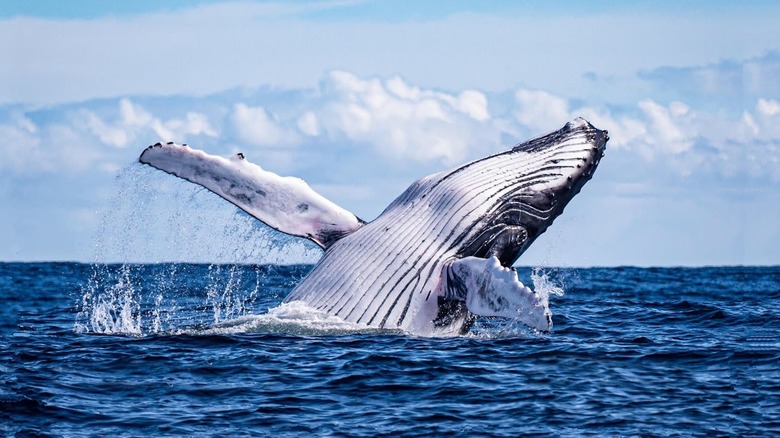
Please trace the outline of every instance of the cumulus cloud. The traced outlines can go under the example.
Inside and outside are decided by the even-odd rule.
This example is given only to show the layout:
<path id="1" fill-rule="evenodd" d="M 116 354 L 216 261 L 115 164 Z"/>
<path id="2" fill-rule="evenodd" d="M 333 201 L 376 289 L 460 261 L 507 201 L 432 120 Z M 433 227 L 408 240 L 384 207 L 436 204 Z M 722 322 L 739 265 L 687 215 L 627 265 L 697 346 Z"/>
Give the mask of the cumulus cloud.
<path id="1" fill-rule="evenodd" d="M 314 137 L 319 135 L 320 131 L 318 118 L 312 111 L 307 111 L 299 117 L 296 123 L 299 130 L 304 134 L 308 136 Z"/>
<path id="2" fill-rule="evenodd" d="M 542 90 L 519 89 L 514 92 L 515 107 L 512 112 L 520 128 L 528 132 L 543 133 L 560 127 L 561 122 L 582 116 L 599 128 L 610 131 L 610 148 L 626 149 L 642 153 L 648 158 L 659 153 L 677 154 L 690 149 L 696 136 L 693 120 L 695 116 L 688 106 L 681 102 L 676 101 L 664 106 L 650 99 L 645 99 L 635 103 L 639 113 L 623 110 L 621 114 L 615 114 L 608 107 L 574 106 L 568 98 Z"/>
<path id="3" fill-rule="evenodd" d="M 668 170 L 685 178 L 700 174 L 714 174 L 725 177 L 767 178 L 780 182 L 780 101 L 759 97 L 753 106 L 736 115 L 707 106 L 697 108 L 677 99 L 664 104 L 651 98 L 640 99 L 634 106 L 611 109 L 604 106 L 576 106 L 571 99 L 541 90 L 518 89 L 514 93 L 515 106 L 512 113 L 520 131 L 541 133 L 555 128 L 564 120 L 579 116 L 586 118 L 596 126 L 610 131 L 609 149 L 634 155 L 644 168 L 658 167 L 658 174 L 668 174 Z"/>
<path id="4" fill-rule="evenodd" d="M 502 93 L 487 94 L 476 90 L 443 91 L 411 85 L 401 77 L 369 78 L 338 70 L 326 76 L 316 89 L 288 90 L 278 95 L 260 90 L 242 94 L 239 100 L 225 101 L 230 94 L 191 99 L 200 108 L 206 108 L 210 115 L 187 110 L 193 104 L 178 104 L 179 112 L 159 101 L 142 105 L 127 97 L 108 105 L 103 101 L 54 109 L 52 121 L 17 109 L 9 110 L 0 123 L 4 156 L 3 167 L 16 173 L 53 171 L 64 162 L 74 171 L 85 170 L 91 165 L 108 170 L 117 167 L 110 149 L 125 149 L 159 140 L 188 141 L 195 136 L 196 145 L 209 137 L 230 148 L 260 148 L 265 152 L 260 163 L 272 162 L 291 172 L 304 152 L 332 145 L 342 150 L 353 150 L 350 158 L 358 168 L 361 160 L 392 159 L 420 165 L 453 165 L 500 149 L 525 138 L 558 128 L 576 116 L 584 117 L 600 128 L 610 130 L 610 148 L 631 155 L 648 166 L 659 166 L 683 175 L 706 173 L 780 180 L 779 151 L 780 139 L 780 101 L 763 96 L 736 115 L 677 100 L 665 102 L 647 97 L 629 106 L 612 107 L 586 104 L 549 91 L 522 88 Z"/>
<path id="5" fill-rule="evenodd" d="M 11 115 L 9 123 L 0 124 L 0 154 L 4 157 L 0 162 L 0 169 L 16 174 L 23 174 L 40 168 L 43 155 L 41 147 L 41 140 L 38 134 L 38 127 L 27 117 L 17 112 Z"/>
<path id="6" fill-rule="evenodd" d="M 0 169 L 15 175 L 29 175 L 42 173 L 49 174 L 69 174 L 78 173 L 90 170 L 102 157 L 102 153 L 96 148 L 88 143 L 78 130 L 68 124 L 58 123 L 51 123 L 40 127 L 25 116 L 20 114 L 16 114 L 11 117 L 11 123 L 0 124 L 0 153 L 4 157 L 0 162 Z M 97 166 L 97 170 L 108 170 L 102 163 Z"/>
<path id="7" fill-rule="evenodd" d="M 572 117 L 581 116 L 611 133 L 607 158 L 602 162 L 601 177 L 601 196 L 629 198 L 637 205 L 647 206 L 646 200 L 682 188 L 717 196 L 708 182 L 737 193 L 745 186 L 761 187 L 762 193 L 774 191 L 780 181 L 780 100 L 770 95 L 749 99 L 740 111 L 728 111 L 698 102 L 647 96 L 626 104 L 608 105 L 575 99 L 547 90 L 521 88 L 491 93 L 468 89 L 446 91 L 412 85 L 401 77 L 364 77 L 342 71 L 327 75 L 317 87 L 281 90 L 262 88 L 198 97 L 173 96 L 168 99 L 129 98 L 101 100 L 31 110 L 0 106 L 0 179 L 49 185 L 59 180 L 62 193 L 84 197 L 84 184 L 106 189 L 117 170 L 136 160 L 143 146 L 158 140 L 184 141 L 215 154 L 227 154 L 240 147 L 253 161 L 278 173 L 303 177 L 328 197 L 370 219 L 414 178 L 509 147 L 515 142 L 559 128 Z M 621 202 L 602 204 L 604 212 L 622 208 Z M 70 186 L 75 180 L 83 184 L 78 190 Z M 100 197 L 96 188 L 89 198 Z"/>
<path id="8" fill-rule="evenodd" d="M 649 99 L 638 102 L 639 108 L 643 111 L 650 134 L 646 139 L 647 143 L 654 145 L 662 152 L 677 154 L 687 151 L 693 146 L 696 134 L 692 120 L 694 116 L 686 104 L 675 101 L 666 106 L 661 105 Z"/>
<path id="9" fill-rule="evenodd" d="M 204 135 L 210 137 L 217 137 L 218 135 L 209 122 L 208 118 L 203 114 L 195 112 L 187 112 L 183 119 L 177 119 L 175 118 L 162 122 L 156 118 L 151 128 L 162 138 L 181 140 L 188 136 L 193 136 Z"/>
<path id="10" fill-rule="evenodd" d="M 123 148 L 136 141 L 139 135 L 148 131 L 154 132 L 159 139 L 181 141 L 189 135 L 205 135 L 211 137 L 216 137 L 217 133 L 211 126 L 206 116 L 195 112 L 189 112 L 180 119 L 174 118 L 164 121 L 154 116 L 140 105 L 134 103 L 129 99 L 124 98 L 119 100 L 118 107 L 118 117 L 112 122 L 107 122 L 91 110 L 82 110 L 81 117 L 85 128 L 100 139 L 102 143 L 114 147 Z"/>
<path id="11" fill-rule="evenodd" d="M 753 177 L 769 176 L 775 181 L 780 182 L 780 101 L 762 98 L 757 101 L 752 112 L 746 110 L 738 124 L 734 128 L 735 133 L 728 144 L 724 145 L 724 149 L 729 146 L 729 156 L 737 157 L 738 162 L 744 163 L 743 172 Z"/>
<path id="12" fill-rule="evenodd" d="M 153 117 L 141 108 L 132 104 L 128 99 L 122 99 L 119 103 L 119 118 L 113 123 L 106 122 L 94 112 L 88 110 L 84 110 L 83 115 L 86 128 L 92 133 L 99 138 L 102 143 L 112 146 L 121 148 L 126 146 L 130 140 L 134 140 L 137 132 L 142 128 L 148 125 L 153 121 Z"/>
<path id="13" fill-rule="evenodd" d="M 487 97 L 481 92 L 474 90 L 465 90 L 456 94 L 411 86 L 398 76 L 383 81 L 378 78 L 364 79 L 347 72 L 335 71 L 328 76 L 322 85 L 323 102 L 314 115 L 310 113 L 299 121 L 299 127 L 310 136 L 321 131 L 334 141 L 344 141 L 371 146 L 382 156 L 400 159 L 411 159 L 419 162 L 438 161 L 450 164 L 463 159 L 471 149 L 497 143 L 501 132 L 491 123 Z"/>
<path id="14" fill-rule="evenodd" d="M 757 143 L 780 143 L 780 102 L 776 100 L 760 98 L 756 103 L 754 108 L 744 110 L 739 125 L 735 127 L 734 131 L 730 137 L 735 141 L 746 143 L 750 142 Z"/>
<path id="15" fill-rule="evenodd" d="M 780 114 L 780 104 L 778 101 L 765 99 L 761 98 L 763 99 L 759 99 L 756 105 L 756 111 L 762 115 L 766 117 L 771 117 Z"/>
<path id="16" fill-rule="evenodd" d="M 212 127 L 205 115 L 194 112 L 187 112 L 181 116 L 163 120 L 129 99 L 119 99 L 114 111 L 102 109 L 109 115 L 100 115 L 101 110 L 91 108 L 89 102 L 76 109 L 68 107 L 40 113 L 31 110 L 29 114 L 13 109 L 0 124 L 0 153 L 4 155 L 0 168 L 16 174 L 59 173 L 79 173 L 94 170 L 113 172 L 118 168 L 117 162 L 127 154 L 113 154 L 110 149 L 125 149 L 129 146 L 139 147 L 158 140 L 170 140 L 183 141 L 189 136 L 200 136 L 217 137 L 218 133 Z M 42 122 L 34 122 L 32 116 L 42 119 Z M 96 104 L 99 109 L 104 105 Z"/>
<path id="17" fill-rule="evenodd" d="M 515 92 L 515 99 L 517 106 L 515 113 L 517 120 L 523 125 L 537 131 L 548 131 L 554 129 L 560 125 L 560 120 L 568 120 L 572 118 L 569 111 L 569 104 L 567 99 L 541 90 L 534 90 L 520 89 Z"/>
<path id="18" fill-rule="evenodd" d="M 282 147 L 296 144 L 298 140 L 296 133 L 283 127 L 276 116 L 270 114 L 262 107 L 252 107 L 248 106 L 243 103 L 239 103 L 234 105 L 232 120 L 238 136 L 243 141 L 253 145 L 259 146 Z M 307 125 L 306 128 L 313 128 Z"/>

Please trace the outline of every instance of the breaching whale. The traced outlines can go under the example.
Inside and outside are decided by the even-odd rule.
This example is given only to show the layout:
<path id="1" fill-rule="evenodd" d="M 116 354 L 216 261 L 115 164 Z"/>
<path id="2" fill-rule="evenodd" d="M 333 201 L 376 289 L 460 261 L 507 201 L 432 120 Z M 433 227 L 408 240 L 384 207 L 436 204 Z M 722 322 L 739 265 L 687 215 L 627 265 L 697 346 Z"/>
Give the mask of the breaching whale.
<path id="1" fill-rule="evenodd" d="M 520 283 L 512 264 L 553 221 L 592 176 L 603 154 L 609 136 L 580 117 L 556 131 L 524 142 L 505 151 L 417 180 L 374 220 L 368 223 L 316 193 L 302 179 L 278 176 L 248 161 L 241 152 L 229 158 L 217 157 L 184 145 L 158 143 L 145 149 L 138 161 L 205 187 L 276 230 L 312 240 L 324 250 L 323 257 L 283 301 L 302 301 L 314 308 L 367 327 L 399 329 L 415 335 L 434 336 L 466 333 L 477 315 L 513 318 L 535 329 L 548 332 L 553 326 L 548 299 Z"/>

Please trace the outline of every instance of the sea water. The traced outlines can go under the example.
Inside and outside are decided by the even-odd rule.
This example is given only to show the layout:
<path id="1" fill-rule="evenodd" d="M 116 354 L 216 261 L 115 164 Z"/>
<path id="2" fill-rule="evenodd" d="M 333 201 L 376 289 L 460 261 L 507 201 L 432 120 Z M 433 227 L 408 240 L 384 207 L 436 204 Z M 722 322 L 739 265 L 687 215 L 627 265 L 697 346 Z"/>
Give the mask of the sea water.
<path id="1" fill-rule="evenodd" d="M 117 176 L 116 194 L 96 233 L 93 263 L 0 263 L 0 436 L 588 436 L 767 436 L 780 434 L 780 267 L 637 268 L 633 267 L 566 269 L 518 267 L 520 281 L 549 296 L 554 326 L 550 333 L 537 333 L 514 321 L 480 317 L 464 337 L 427 338 L 355 325 L 296 303 L 281 304 L 284 298 L 309 271 L 321 253 L 312 246 L 270 231 L 208 192 L 141 166 L 129 166 Z M 135 264 L 128 261 L 166 259 L 208 262 Z M 121 258 L 122 263 L 101 263 Z"/>
<path id="2" fill-rule="evenodd" d="M 586 436 L 771 436 L 780 432 L 780 267 L 518 269 L 522 281 L 550 293 L 554 330 L 540 334 L 510 320 L 480 318 L 465 337 L 425 338 L 356 326 L 299 305 L 279 305 L 312 265 L 190 264 L 154 264 L 2 263 L 0 271 L 0 432 L 4 436 L 443 436 Z"/>

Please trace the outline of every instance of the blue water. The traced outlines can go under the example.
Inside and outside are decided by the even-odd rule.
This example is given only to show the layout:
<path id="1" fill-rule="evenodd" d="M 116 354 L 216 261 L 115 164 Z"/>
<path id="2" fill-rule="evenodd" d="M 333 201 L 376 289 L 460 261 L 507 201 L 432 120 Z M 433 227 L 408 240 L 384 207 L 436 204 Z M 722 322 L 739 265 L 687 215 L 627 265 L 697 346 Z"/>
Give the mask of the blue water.
<path id="1" fill-rule="evenodd" d="M 311 266 L 162 265 L 94 265 L 65 263 L 17 264 L 0 263 L 0 434 L 10 436 L 156 436 L 164 435 L 275 436 L 341 435 L 352 436 L 457 435 L 626 436 L 766 436 L 780 434 L 780 267 L 563 269 L 540 272 L 519 268 L 523 281 L 551 290 L 560 286 L 565 294 L 551 296 L 555 331 L 538 334 L 510 321 L 480 318 L 468 336 L 439 339 L 417 338 L 400 333 L 363 330 L 297 309 L 278 308 L 279 303 Z"/>

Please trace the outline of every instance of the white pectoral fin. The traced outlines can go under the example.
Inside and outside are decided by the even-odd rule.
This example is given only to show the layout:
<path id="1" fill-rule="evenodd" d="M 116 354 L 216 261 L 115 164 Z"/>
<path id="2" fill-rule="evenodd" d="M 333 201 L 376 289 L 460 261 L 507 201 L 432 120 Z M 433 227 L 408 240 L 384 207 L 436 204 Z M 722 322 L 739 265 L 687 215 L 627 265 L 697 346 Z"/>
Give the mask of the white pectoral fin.
<path id="1" fill-rule="evenodd" d="M 495 316 L 516 319 L 537 330 L 548 331 L 552 329 L 552 323 L 548 300 L 540 296 L 519 281 L 516 271 L 502 266 L 496 257 L 488 258 L 466 257 L 451 262 L 446 265 L 442 274 L 443 294 L 445 298 L 464 301 L 470 312 L 483 316 Z"/>
<path id="2" fill-rule="evenodd" d="M 273 228 L 288 234 L 308 238 L 324 248 L 362 226 L 364 222 L 348 211 L 338 206 L 313 190 L 301 179 L 276 175 L 248 161 L 240 153 L 228 158 L 211 155 L 184 145 L 158 143 L 145 149 L 139 158 L 140 162 L 146 164 L 202 186 L 229 201 L 249 214 Z"/>

